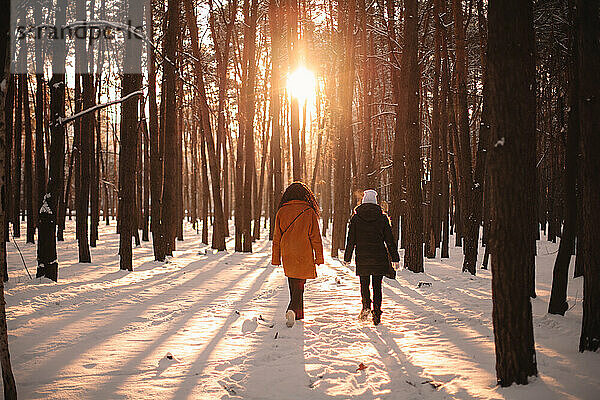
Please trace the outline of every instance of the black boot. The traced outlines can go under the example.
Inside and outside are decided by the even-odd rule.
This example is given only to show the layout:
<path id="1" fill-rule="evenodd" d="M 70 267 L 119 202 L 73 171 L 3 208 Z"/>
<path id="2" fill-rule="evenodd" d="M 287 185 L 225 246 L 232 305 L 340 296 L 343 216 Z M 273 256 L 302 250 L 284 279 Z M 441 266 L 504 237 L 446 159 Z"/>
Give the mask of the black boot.
<path id="1" fill-rule="evenodd" d="M 372 316 L 373 322 L 375 326 L 379 324 L 380 323 L 382 311 L 379 309 L 377 309 L 372 311 Z"/>

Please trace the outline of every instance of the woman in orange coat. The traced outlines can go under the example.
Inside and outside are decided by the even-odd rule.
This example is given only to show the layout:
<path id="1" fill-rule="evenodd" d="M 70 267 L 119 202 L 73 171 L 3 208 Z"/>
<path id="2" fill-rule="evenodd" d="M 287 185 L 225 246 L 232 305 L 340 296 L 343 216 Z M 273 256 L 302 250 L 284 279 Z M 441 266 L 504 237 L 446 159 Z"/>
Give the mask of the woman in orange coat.
<path id="1" fill-rule="evenodd" d="M 275 221 L 272 251 L 272 265 L 279 265 L 283 263 L 284 272 L 288 280 L 290 299 L 286 314 L 286 323 L 288 327 L 293 326 L 295 320 L 303 319 L 304 315 L 303 298 L 305 279 L 316 279 L 316 265 L 324 263 L 321 237 L 318 222 L 319 208 L 314 195 L 306 185 L 300 182 L 294 182 L 285 191 L 280 202 Z"/>

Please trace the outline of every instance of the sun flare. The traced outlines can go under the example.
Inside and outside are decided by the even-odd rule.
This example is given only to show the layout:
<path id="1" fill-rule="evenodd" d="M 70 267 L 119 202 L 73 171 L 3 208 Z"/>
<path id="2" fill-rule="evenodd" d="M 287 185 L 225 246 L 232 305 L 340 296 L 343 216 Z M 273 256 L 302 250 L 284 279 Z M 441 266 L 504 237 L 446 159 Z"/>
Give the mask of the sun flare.
<path id="1" fill-rule="evenodd" d="M 289 94 L 294 97 L 302 101 L 315 96 L 315 90 L 316 80 L 314 74 L 304 66 L 301 66 L 288 75 L 286 87 Z"/>

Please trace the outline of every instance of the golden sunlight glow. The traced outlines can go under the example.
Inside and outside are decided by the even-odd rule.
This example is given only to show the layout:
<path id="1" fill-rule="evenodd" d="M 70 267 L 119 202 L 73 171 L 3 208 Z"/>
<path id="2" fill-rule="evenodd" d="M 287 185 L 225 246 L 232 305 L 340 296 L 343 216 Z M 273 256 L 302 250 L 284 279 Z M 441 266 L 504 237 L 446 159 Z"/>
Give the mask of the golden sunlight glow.
<path id="1" fill-rule="evenodd" d="M 286 88 L 289 94 L 301 101 L 311 98 L 315 96 L 315 92 L 316 80 L 314 74 L 304 66 L 300 66 L 288 76 Z"/>

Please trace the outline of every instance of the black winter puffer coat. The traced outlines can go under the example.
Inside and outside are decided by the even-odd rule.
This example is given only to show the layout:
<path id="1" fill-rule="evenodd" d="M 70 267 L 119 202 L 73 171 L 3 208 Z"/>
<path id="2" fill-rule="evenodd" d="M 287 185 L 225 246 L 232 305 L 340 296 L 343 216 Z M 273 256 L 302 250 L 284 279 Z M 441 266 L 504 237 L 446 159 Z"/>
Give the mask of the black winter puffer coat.
<path id="1" fill-rule="evenodd" d="M 351 217 L 344 258 L 348 263 L 351 259 L 354 248 L 356 247 L 356 273 L 358 276 L 373 275 L 384 275 L 389 271 L 390 265 L 390 261 L 399 262 L 399 256 L 396 243 L 394 239 L 388 217 L 383 212 L 379 205 L 370 203 L 365 203 L 355 208 L 353 216 Z"/>

